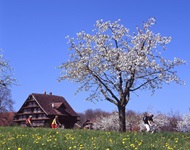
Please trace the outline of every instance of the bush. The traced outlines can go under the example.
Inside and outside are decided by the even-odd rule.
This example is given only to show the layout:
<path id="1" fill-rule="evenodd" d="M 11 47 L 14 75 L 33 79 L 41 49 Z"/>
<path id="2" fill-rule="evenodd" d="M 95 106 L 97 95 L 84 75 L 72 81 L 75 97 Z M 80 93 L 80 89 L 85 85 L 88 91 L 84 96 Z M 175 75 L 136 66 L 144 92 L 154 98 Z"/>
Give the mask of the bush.
<path id="1" fill-rule="evenodd" d="M 178 121 L 177 124 L 177 130 L 181 132 L 190 132 L 190 114 L 186 115 L 182 115 L 182 120 Z"/>
<path id="2" fill-rule="evenodd" d="M 113 112 L 113 113 L 107 116 L 101 116 L 97 117 L 95 122 L 93 124 L 93 128 L 96 130 L 113 131 L 113 130 L 115 131 L 119 131 L 119 121 L 118 114 L 117 112 Z"/>

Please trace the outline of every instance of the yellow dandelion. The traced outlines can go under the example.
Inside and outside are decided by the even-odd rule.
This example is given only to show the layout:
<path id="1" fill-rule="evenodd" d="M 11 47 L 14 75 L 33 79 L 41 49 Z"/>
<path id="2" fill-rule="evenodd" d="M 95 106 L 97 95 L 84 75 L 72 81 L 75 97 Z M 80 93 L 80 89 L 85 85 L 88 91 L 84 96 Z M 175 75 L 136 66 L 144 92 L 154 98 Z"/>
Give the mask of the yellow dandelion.
<path id="1" fill-rule="evenodd" d="M 134 148 L 136 146 L 133 144 L 129 144 L 131 145 L 129 146 Z"/>
<path id="2" fill-rule="evenodd" d="M 140 141 L 139 143 L 138 141 L 138 146 L 142 145 L 142 141 Z"/>

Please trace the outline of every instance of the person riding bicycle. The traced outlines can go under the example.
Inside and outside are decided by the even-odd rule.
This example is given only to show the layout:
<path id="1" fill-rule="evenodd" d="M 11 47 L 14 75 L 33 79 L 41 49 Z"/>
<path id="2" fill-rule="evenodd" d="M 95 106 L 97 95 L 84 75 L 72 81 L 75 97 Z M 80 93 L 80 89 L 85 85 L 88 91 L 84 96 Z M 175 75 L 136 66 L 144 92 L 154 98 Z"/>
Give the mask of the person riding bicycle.
<path id="1" fill-rule="evenodd" d="M 143 117 L 144 124 L 148 133 L 150 131 L 150 127 L 152 126 L 153 123 L 156 127 L 157 126 L 155 122 L 153 120 L 154 115 L 152 114 L 148 115 L 150 116 L 147 115 Z"/>
<path id="2" fill-rule="evenodd" d="M 31 119 L 32 121 L 32 116 L 30 115 L 26 120 L 26 126 L 28 127 L 32 127 L 33 126 L 32 123 Z"/>
<path id="3" fill-rule="evenodd" d="M 60 126 L 62 125 L 59 123 L 58 116 L 55 116 L 55 117 L 52 122 L 51 127 L 54 129 L 59 127 Z"/>

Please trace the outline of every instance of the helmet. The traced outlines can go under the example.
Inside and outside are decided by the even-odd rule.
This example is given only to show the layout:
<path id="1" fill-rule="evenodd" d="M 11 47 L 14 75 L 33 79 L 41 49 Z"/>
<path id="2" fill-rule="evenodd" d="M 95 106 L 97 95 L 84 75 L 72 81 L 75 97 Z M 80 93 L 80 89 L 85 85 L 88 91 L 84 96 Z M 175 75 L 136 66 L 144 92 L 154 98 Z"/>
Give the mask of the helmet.
<path id="1" fill-rule="evenodd" d="M 149 115 L 152 117 L 154 117 L 154 115 L 152 114 Z"/>
<path id="2" fill-rule="evenodd" d="M 29 118 L 32 118 L 32 115 L 30 115 Z"/>

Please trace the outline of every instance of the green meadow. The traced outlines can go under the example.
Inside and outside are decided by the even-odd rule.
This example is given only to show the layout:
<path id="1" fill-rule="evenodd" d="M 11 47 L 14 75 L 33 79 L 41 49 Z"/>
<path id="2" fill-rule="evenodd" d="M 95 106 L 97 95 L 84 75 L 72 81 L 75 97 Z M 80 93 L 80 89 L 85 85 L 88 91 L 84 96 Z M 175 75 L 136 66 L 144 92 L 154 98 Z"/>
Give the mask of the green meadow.
<path id="1" fill-rule="evenodd" d="M 170 132 L 161 132 L 152 134 L 150 133 L 126 132 L 118 133 L 120 132 L 111 132 L 90 130 L 74 129 L 75 130 L 67 129 L 63 130 L 63 129 L 38 128 L 15 127 L 0 127 L 0 149 L 3 150 L 190 150 L 190 133 Z"/>

